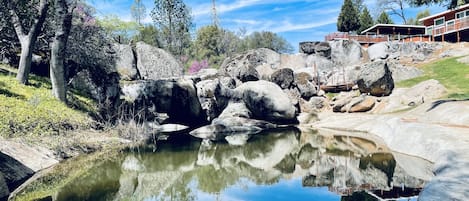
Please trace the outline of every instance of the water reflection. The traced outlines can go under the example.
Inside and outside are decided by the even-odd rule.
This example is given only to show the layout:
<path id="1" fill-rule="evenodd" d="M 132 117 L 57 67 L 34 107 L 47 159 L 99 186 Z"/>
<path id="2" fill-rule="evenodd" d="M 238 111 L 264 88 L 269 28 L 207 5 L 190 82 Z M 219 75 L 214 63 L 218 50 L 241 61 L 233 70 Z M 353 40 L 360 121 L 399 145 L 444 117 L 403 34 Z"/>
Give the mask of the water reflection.
<path id="1" fill-rule="evenodd" d="M 293 129 L 289 129 L 253 136 L 244 146 L 233 146 L 223 143 L 203 143 L 186 135 L 179 135 L 157 143 L 157 151 L 153 153 L 153 147 L 126 151 L 115 160 L 97 165 L 85 174 L 73 180 L 65 186 L 54 196 L 55 200 L 143 200 L 147 201 L 160 200 L 357 200 L 377 200 L 377 197 L 396 198 L 400 196 L 408 197 L 417 196 L 427 177 L 408 175 L 405 169 L 398 164 L 397 159 L 383 147 L 365 139 L 303 132 Z M 415 158 L 419 164 L 428 162 Z"/>

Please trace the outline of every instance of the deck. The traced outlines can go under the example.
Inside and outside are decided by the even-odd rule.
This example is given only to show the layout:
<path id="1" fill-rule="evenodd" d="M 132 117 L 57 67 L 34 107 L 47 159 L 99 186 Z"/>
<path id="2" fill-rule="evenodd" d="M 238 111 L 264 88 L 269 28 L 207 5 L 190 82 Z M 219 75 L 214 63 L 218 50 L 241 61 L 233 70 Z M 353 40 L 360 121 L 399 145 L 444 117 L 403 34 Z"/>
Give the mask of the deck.
<path id="1" fill-rule="evenodd" d="M 382 42 L 389 41 L 389 36 L 385 35 L 353 35 L 346 33 L 341 32 L 337 32 L 335 33 L 331 33 L 326 36 L 325 35 L 325 40 L 328 41 L 337 40 L 335 39 L 340 39 L 355 40 L 361 44 L 372 44 Z"/>
<path id="2" fill-rule="evenodd" d="M 469 17 L 464 17 L 466 18 L 452 20 L 445 23 L 445 25 L 434 27 L 433 32 L 432 31 L 433 36 L 439 36 L 445 34 L 452 33 L 458 31 L 469 29 Z"/>

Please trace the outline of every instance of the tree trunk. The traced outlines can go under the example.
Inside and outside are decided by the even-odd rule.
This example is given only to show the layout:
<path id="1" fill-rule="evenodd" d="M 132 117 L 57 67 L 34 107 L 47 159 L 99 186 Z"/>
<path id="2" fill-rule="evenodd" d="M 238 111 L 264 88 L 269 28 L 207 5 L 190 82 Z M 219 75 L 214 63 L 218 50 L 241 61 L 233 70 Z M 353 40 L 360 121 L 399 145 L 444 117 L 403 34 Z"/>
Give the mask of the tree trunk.
<path id="1" fill-rule="evenodd" d="M 22 84 L 28 84 L 28 78 L 31 67 L 32 51 L 36 41 L 46 17 L 48 6 L 47 0 L 41 0 L 39 4 L 39 14 L 37 18 L 35 18 L 28 33 L 26 33 L 24 28 L 17 14 L 17 11 L 13 4 L 15 2 L 9 1 L 7 2 L 8 10 L 9 8 L 10 17 L 15 29 L 15 31 L 20 41 L 21 45 L 21 51 L 20 62 L 18 68 L 18 73 L 16 79 Z"/>
<path id="2" fill-rule="evenodd" d="M 28 82 L 28 76 L 30 72 L 31 67 L 32 57 L 33 46 L 30 39 L 26 37 L 23 38 L 25 39 L 20 39 L 21 47 L 21 52 L 18 70 L 16 78 L 21 84 L 27 84 Z"/>
<path id="3" fill-rule="evenodd" d="M 56 26 L 55 35 L 52 42 L 51 47 L 50 75 L 51 76 L 52 90 L 53 96 L 63 102 L 66 102 L 66 94 L 65 69 L 65 52 L 72 23 L 72 11 L 69 11 L 67 5 L 66 0 L 55 0 L 56 10 L 56 17 L 55 15 Z"/>

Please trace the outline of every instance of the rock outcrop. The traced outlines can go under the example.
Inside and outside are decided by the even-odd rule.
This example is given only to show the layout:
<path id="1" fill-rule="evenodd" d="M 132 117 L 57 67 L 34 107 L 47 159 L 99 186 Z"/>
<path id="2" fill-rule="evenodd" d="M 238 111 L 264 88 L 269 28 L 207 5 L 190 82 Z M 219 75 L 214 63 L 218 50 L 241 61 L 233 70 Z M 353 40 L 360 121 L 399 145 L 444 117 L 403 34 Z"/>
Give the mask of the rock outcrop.
<path id="1" fill-rule="evenodd" d="M 34 171 L 25 166 L 18 161 L 11 157 L 1 152 L 0 153 L 0 200 L 6 200 L 11 192 L 14 190 L 26 180 L 34 174 Z"/>
<path id="2" fill-rule="evenodd" d="M 394 81 L 390 70 L 386 61 L 376 61 L 362 66 L 358 81 L 357 82 L 359 89 L 361 93 L 368 93 L 374 96 L 389 96 L 394 88 Z"/>
<path id="3" fill-rule="evenodd" d="M 312 54 L 316 54 L 316 55 L 325 57 L 330 59 L 331 57 L 331 47 L 329 43 L 327 42 L 302 42 L 299 44 L 300 48 L 300 53 L 308 54 L 308 55 Z"/>
<path id="4" fill-rule="evenodd" d="M 241 97 L 247 107 L 252 113 L 252 114 L 255 119 L 266 120 L 272 122 L 284 123 L 288 123 L 297 122 L 296 117 L 298 112 L 288 96 L 284 93 L 280 87 L 273 83 L 266 81 L 261 80 L 254 82 L 247 82 L 235 89 L 236 94 Z"/>
<path id="5" fill-rule="evenodd" d="M 117 43 L 113 45 L 113 48 L 116 53 L 116 68 L 121 80 L 135 80 L 139 78 L 138 70 L 137 69 L 135 57 L 131 46 L 129 45 L 121 44 L 117 44 Z"/>
<path id="6" fill-rule="evenodd" d="M 295 79 L 293 70 L 288 68 L 283 68 L 274 72 L 271 76 L 270 81 L 276 84 L 282 88 L 283 89 L 288 89 L 292 87 L 294 83 Z"/>
<path id="7" fill-rule="evenodd" d="M 333 40 L 335 41 L 330 41 L 329 43 L 331 47 L 331 59 L 333 63 L 339 66 L 346 66 L 360 64 L 362 61 L 362 53 L 363 49 L 362 47 L 357 41 L 353 40 Z"/>
<path id="8" fill-rule="evenodd" d="M 164 50 L 141 42 L 137 42 L 135 51 L 137 59 L 137 67 L 139 72 L 142 79 L 149 80 L 147 79 L 154 80 L 165 78 L 179 77 L 183 75 L 183 66 L 170 54 Z"/>

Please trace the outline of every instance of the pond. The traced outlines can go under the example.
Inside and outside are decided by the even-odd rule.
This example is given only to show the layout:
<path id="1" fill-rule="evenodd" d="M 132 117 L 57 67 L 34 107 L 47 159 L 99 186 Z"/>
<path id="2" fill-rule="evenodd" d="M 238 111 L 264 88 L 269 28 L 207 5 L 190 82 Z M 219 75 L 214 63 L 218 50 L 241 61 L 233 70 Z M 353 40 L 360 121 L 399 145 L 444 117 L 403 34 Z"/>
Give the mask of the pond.
<path id="1" fill-rule="evenodd" d="M 415 173 L 415 167 L 411 167 L 409 171 L 400 165 L 408 163 L 422 164 L 431 166 L 430 162 L 421 159 L 390 152 L 386 147 L 370 140 L 355 137 L 325 134 L 314 132 L 302 132 L 296 129 L 283 129 L 255 135 L 243 146 L 234 146 L 223 142 L 207 143 L 184 134 L 174 135 L 163 141 L 136 148 L 131 148 L 108 155 L 102 155 L 93 159 L 86 159 L 86 169 L 82 160 L 74 165 L 74 160 L 58 165 L 55 169 L 67 169 L 71 166 L 82 166 L 83 171 L 69 171 L 61 176 L 60 181 L 52 181 L 50 173 L 35 181 L 20 194 L 25 199 L 32 196 L 42 196 L 43 200 L 72 201 L 77 200 L 138 200 L 149 201 L 172 200 L 225 200 L 229 201 L 248 200 L 313 200 L 332 201 L 393 199 L 398 200 L 416 200 L 430 173 Z"/>

